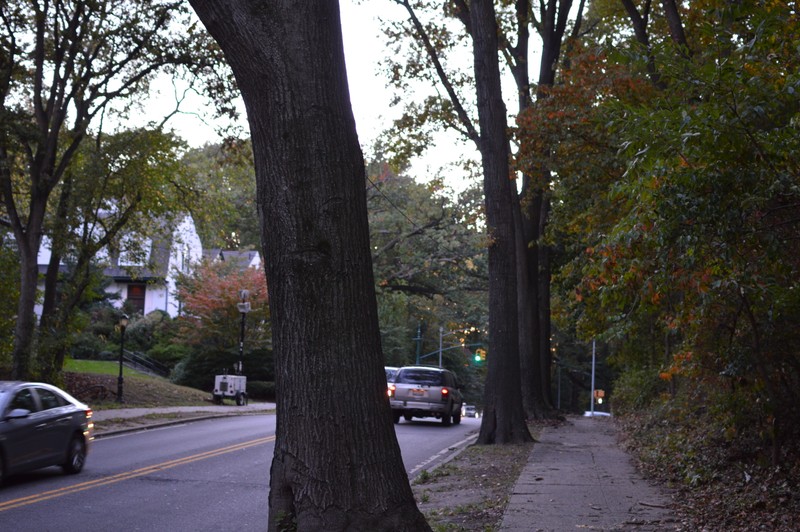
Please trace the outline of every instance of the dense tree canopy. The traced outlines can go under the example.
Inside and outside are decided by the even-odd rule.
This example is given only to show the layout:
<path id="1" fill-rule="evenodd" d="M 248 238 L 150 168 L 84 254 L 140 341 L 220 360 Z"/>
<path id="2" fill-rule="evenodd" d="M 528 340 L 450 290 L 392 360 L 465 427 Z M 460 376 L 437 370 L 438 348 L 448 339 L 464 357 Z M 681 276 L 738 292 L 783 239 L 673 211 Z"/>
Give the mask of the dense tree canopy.
<path id="1" fill-rule="evenodd" d="M 89 137 L 98 137 L 136 109 L 137 98 L 145 96 L 149 84 L 160 71 L 183 77 L 192 85 L 200 78 L 206 79 L 211 94 L 223 101 L 231 80 L 212 41 L 189 17 L 190 13 L 185 3 L 164 1 L 56 2 L 29 0 L 16 0 L 0 3 L 0 165 L 1 223 L 11 228 L 20 262 L 19 297 L 13 358 L 13 375 L 18 378 L 28 378 L 35 328 L 34 309 L 38 271 L 37 256 L 46 228 L 49 208 L 56 212 L 54 192 L 65 179 L 82 143 Z"/>
<path id="2" fill-rule="evenodd" d="M 484 329 L 487 323 L 485 278 L 486 272 L 485 239 L 479 190 L 466 190 L 455 200 L 437 189 L 437 180 L 428 185 L 418 184 L 403 173 L 394 173 L 387 163 L 373 163 L 368 166 L 367 198 L 370 223 L 370 238 L 378 299 L 384 354 L 388 365 L 402 365 L 415 361 L 415 338 L 419 330 L 422 335 L 419 346 L 423 353 L 431 351 L 436 344 L 439 326 L 445 327 L 448 331 L 473 327 Z"/>
<path id="3" fill-rule="evenodd" d="M 150 251 L 141 249 L 139 245 L 154 239 L 165 239 L 199 198 L 180 163 L 180 155 L 183 144 L 173 136 L 156 131 L 132 130 L 99 137 L 94 143 L 84 143 L 77 149 L 63 181 L 54 188 L 57 204 L 48 211 L 45 227 L 50 254 L 42 306 L 38 361 L 41 378 L 54 380 L 61 368 L 75 330 L 71 323 L 74 311 L 85 298 L 95 298 L 87 289 L 100 283 L 100 273 L 111 255 L 124 248 L 127 253 L 141 255 Z M 132 234 L 138 235 L 136 240 L 126 238 Z"/>
<path id="4" fill-rule="evenodd" d="M 585 341 L 597 336 L 610 343 L 612 358 L 626 371 L 616 404 L 621 412 L 656 398 L 659 390 L 671 391 L 677 404 L 682 398 L 701 397 L 705 400 L 685 403 L 693 415 L 709 415 L 709 426 L 720 427 L 727 438 L 753 439 L 773 449 L 772 461 L 780 461 L 782 445 L 793 438 L 800 370 L 794 327 L 786 326 L 798 317 L 798 206 L 797 115 L 800 110 L 797 70 L 797 14 L 784 4 L 726 3 L 707 2 L 682 9 L 686 42 L 676 41 L 673 29 L 659 17 L 649 26 L 649 54 L 639 54 L 643 40 L 618 33 L 593 35 L 575 48 L 569 66 L 539 113 L 546 113 L 554 127 L 541 127 L 541 117 L 532 112 L 518 121 L 523 152 L 550 145 L 551 164 L 558 174 L 551 239 L 563 248 L 558 309 Z"/>
<path id="5" fill-rule="evenodd" d="M 202 193 L 203 201 L 202 205 L 197 205 L 193 212 L 201 240 L 206 249 L 220 248 L 225 249 L 258 249 L 261 243 L 258 216 L 255 201 L 255 181 L 252 148 L 249 140 L 229 140 L 222 144 L 210 144 L 189 151 L 184 157 L 182 161 L 194 181 L 194 188 Z"/>

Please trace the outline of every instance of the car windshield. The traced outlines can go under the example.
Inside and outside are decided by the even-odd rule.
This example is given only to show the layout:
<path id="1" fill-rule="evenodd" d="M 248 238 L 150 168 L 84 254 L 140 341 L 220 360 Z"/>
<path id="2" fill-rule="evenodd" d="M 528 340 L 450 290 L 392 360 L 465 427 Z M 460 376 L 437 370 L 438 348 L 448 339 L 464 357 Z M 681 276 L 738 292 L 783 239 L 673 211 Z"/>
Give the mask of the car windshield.
<path id="1" fill-rule="evenodd" d="M 397 377 L 396 382 L 408 384 L 433 385 L 435 386 L 442 385 L 442 374 L 436 371 L 424 370 L 407 369 L 400 372 Z"/>

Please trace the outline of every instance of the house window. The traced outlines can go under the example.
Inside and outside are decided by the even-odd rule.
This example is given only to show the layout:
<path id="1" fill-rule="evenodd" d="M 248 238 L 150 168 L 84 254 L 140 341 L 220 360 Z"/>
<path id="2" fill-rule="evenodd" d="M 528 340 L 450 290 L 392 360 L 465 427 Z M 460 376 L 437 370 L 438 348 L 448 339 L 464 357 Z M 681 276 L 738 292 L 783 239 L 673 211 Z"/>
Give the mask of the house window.
<path id="1" fill-rule="evenodd" d="M 127 288 L 127 300 L 130 305 L 140 313 L 144 314 L 146 286 L 145 284 L 129 284 Z"/>

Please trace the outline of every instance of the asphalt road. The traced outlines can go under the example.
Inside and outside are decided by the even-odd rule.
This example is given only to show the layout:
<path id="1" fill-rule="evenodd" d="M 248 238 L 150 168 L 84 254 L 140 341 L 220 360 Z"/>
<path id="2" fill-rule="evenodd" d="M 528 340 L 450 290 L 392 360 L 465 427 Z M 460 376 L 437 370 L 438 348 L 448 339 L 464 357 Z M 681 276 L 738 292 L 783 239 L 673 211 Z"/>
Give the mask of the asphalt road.
<path id="1" fill-rule="evenodd" d="M 59 468 L 50 468 L 10 478 L 0 491 L 0 530 L 31 531 L 145 531 L 160 530 L 179 531 L 264 530 L 268 508 L 269 469 L 274 446 L 275 418 L 272 414 L 215 419 L 104 438 L 95 441 L 83 473 L 76 476 L 64 476 Z M 401 422 L 396 429 L 407 471 L 414 475 L 452 454 L 453 448 L 479 429 L 479 419 L 464 419 L 461 425 L 448 427 L 432 421 Z"/>

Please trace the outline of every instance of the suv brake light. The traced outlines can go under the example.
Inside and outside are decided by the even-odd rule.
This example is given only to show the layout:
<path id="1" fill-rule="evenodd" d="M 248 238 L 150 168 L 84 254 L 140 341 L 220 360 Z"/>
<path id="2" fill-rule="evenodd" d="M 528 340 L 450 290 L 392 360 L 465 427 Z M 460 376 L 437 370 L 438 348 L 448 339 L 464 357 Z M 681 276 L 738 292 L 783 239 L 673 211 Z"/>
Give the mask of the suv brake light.
<path id="1" fill-rule="evenodd" d="M 448 398 L 449 394 L 449 390 L 446 388 L 442 388 L 441 390 L 441 394 L 442 400 L 446 400 Z"/>
<path id="2" fill-rule="evenodd" d="M 393 384 L 389 384 L 387 387 L 387 394 L 389 398 L 394 397 L 396 386 Z"/>

